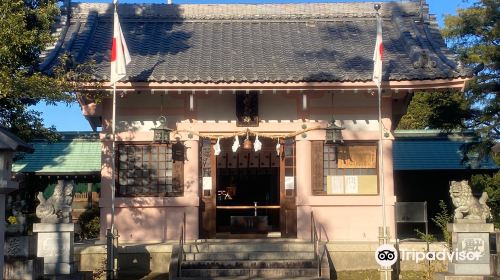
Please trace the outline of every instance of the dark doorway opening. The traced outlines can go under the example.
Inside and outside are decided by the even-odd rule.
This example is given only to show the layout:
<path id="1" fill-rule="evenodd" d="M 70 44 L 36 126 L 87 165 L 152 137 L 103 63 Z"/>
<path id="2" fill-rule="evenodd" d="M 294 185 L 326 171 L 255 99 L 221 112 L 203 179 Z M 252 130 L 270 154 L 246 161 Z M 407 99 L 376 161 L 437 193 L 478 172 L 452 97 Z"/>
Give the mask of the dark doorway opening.
<path id="1" fill-rule="evenodd" d="M 241 168 L 217 168 L 216 229 L 217 233 L 250 234 L 267 234 L 267 233 L 280 230 L 280 171 L 279 167 L 255 167 Z"/>

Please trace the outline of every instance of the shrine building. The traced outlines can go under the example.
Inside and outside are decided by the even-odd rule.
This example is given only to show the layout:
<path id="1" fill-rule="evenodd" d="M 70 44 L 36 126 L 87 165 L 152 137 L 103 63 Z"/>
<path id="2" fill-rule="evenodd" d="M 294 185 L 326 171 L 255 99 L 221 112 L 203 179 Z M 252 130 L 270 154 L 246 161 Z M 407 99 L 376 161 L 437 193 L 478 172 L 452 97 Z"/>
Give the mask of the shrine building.
<path id="1" fill-rule="evenodd" d="M 397 200 L 393 177 L 393 132 L 415 92 L 448 89 L 463 90 L 472 73 L 459 64 L 440 35 L 435 17 L 416 1 L 383 2 L 381 10 L 384 52 L 381 112 L 382 122 L 378 122 L 378 94 L 376 84 L 372 81 L 374 48 L 377 30 L 374 3 L 240 4 L 186 5 L 148 4 L 119 4 L 118 14 L 131 57 L 125 78 L 116 83 L 116 150 L 112 159 L 112 86 L 110 82 L 110 51 L 113 32 L 113 4 L 75 3 L 61 16 L 59 39 L 43 56 L 42 68 L 48 71 L 57 64 L 57 58 L 67 52 L 75 65 L 93 61 L 95 68 L 92 81 L 81 88 L 82 92 L 94 92 L 95 99 L 83 94 L 79 98 L 83 113 L 93 128 L 101 128 L 102 155 L 100 212 L 101 218 L 101 240 L 112 223 L 112 180 L 115 180 L 114 223 L 120 235 L 120 242 L 162 242 L 179 239 L 181 225 L 186 224 L 186 239 L 238 237 L 283 237 L 307 240 L 311 238 L 311 216 L 325 240 L 332 241 L 377 241 L 383 221 L 382 207 L 385 203 L 386 223 L 393 238 L 395 227 L 394 206 Z M 383 161 L 379 159 L 378 140 L 382 139 Z M 117 166 L 112 179 L 112 161 Z"/>

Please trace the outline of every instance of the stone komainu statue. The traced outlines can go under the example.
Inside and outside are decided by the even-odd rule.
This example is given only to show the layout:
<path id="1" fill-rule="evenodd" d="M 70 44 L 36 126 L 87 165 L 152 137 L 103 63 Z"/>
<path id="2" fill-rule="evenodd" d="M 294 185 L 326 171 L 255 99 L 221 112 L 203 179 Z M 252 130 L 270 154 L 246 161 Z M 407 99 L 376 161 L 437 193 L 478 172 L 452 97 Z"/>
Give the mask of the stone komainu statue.
<path id="1" fill-rule="evenodd" d="M 471 188 L 466 180 L 461 181 L 452 181 L 450 185 L 450 194 L 453 204 L 456 208 L 454 212 L 454 218 L 457 219 L 485 220 L 491 217 L 491 212 L 489 207 L 487 206 L 486 201 L 488 200 L 488 196 L 486 192 L 483 192 L 479 200 L 474 197 L 472 193 Z"/>
<path id="2" fill-rule="evenodd" d="M 41 219 L 41 223 L 67 223 L 71 222 L 72 202 L 73 202 L 74 188 L 72 181 L 58 180 L 58 184 L 55 186 L 53 195 L 49 198 L 45 199 L 42 192 L 38 193 L 37 197 L 40 202 L 36 209 L 36 216 Z"/>

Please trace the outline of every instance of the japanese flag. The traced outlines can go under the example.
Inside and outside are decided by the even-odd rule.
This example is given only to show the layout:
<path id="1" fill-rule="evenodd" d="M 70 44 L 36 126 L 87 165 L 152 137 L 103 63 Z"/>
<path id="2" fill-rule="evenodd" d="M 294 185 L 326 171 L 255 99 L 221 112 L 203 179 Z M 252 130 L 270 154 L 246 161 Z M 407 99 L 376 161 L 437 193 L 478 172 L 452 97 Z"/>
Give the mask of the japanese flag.
<path id="1" fill-rule="evenodd" d="M 380 16 L 377 16 L 377 34 L 375 47 L 374 51 L 373 62 L 374 60 L 373 80 L 379 89 L 380 89 L 382 81 L 382 69 L 383 51 L 382 30 L 382 21 Z"/>
<path id="2" fill-rule="evenodd" d="M 131 59 L 121 28 L 117 11 L 116 6 L 118 0 L 112 0 L 115 5 L 114 16 L 114 28 L 112 44 L 111 59 L 111 72 L 110 79 L 111 83 L 115 83 L 121 79 L 126 76 L 126 65 L 130 63 Z"/>

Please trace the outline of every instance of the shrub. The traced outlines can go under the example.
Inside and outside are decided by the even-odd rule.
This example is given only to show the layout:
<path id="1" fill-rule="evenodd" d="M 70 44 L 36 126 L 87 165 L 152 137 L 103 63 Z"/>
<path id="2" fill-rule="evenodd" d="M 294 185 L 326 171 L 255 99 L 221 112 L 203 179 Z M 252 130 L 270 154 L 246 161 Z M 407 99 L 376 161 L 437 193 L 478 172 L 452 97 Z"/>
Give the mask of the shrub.
<path id="1" fill-rule="evenodd" d="M 492 218 L 492 222 L 494 223 L 496 228 L 500 228 L 500 172 L 496 172 L 496 173 L 492 175 L 482 174 L 472 175 L 471 180 L 471 185 L 473 192 L 479 194 L 483 192 L 487 192 L 489 198 L 487 204 L 491 209 Z"/>
<path id="2" fill-rule="evenodd" d="M 432 221 L 438 226 L 441 231 L 443 238 L 446 243 L 449 250 L 451 251 L 452 246 L 452 240 L 451 233 L 449 232 L 447 227 L 448 223 L 452 223 L 453 221 L 453 216 L 452 212 L 450 212 L 446 203 L 442 200 L 439 201 L 440 212 L 436 214 L 436 216 L 432 218 Z"/>
<path id="3" fill-rule="evenodd" d="M 83 239 L 91 239 L 99 237 L 100 227 L 100 212 L 98 207 L 94 207 L 86 210 L 81 214 L 78 220 L 78 224 L 79 224 L 81 229 L 80 238 Z"/>

